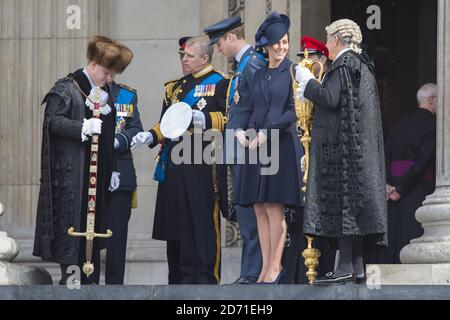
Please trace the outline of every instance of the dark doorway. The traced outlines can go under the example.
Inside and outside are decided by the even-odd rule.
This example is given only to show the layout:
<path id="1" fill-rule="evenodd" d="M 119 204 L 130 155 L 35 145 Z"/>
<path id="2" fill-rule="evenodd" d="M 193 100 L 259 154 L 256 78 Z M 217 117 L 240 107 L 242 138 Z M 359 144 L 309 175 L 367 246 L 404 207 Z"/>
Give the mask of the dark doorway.
<path id="1" fill-rule="evenodd" d="M 436 82 L 437 54 L 437 0 L 331 0 L 331 21 L 346 18 L 352 19 L 361 26 L 365 44 L 370 55 L 375 61 L 380 94 L 384 126 L 386 128 L 394 121 L 403 115 L 417 108 L 416 93 L 419 87 L 428 82 Z M 372 15 L 367 13 L 367 8 L 372 5 L 377 5 L 381 10 L 381 30 L 368 30 L 367 25 L 367 19 Z"/>

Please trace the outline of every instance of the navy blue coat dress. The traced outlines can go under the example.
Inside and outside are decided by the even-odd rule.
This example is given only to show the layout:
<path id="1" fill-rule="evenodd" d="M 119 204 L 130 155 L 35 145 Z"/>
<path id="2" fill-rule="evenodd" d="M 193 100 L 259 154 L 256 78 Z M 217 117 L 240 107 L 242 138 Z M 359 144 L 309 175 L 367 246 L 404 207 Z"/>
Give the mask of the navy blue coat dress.
<path id="1" fill-rule="evenodd" d="M 248 129 L 263 130 L 268 130 L 267 148 L 270 156 L 274 156 L 275 148 L 279 148 L 279 165 L 278 170 L 275 174 L 267 175 L 262 174 L 262 169 L 269 166 L 276 167 L 273 162 L 277 160 L 272 157 L 271 164 L 264 164 L 258 155 L 257 164 L 246 164 L 243 171 L 240 191 L 234 196 L 240 206 L 250 206 L 256 203 L 279 203 L 289 207 L 298 208 L 303 206 L 303 197 L 301 193 L 302 179 L 303 175 L 301 171 L 300 160 L 304 153 L 296 129 L 296 123 L 297 119 L 294 105 L 292 85 L 292 79 L 290 71 L 293 62 L 286 57 L 277 69 L 271 69 L 267 66 L 258 70 L 254 77 L 251 100 L 253 112 L 249 120 Z M 274 134 L 274 129 L 279 129 L 279 143 Z"/>

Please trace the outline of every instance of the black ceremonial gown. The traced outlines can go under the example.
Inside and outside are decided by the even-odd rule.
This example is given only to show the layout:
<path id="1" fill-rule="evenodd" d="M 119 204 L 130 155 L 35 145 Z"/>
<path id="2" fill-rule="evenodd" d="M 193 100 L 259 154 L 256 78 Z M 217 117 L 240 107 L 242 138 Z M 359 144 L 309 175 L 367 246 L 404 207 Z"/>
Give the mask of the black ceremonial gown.
<path id="1" fill-rule="evenodd" d="M 385 171 L 382 129 L 378 91 L 372 65 L 362 56 L 348 50 L 334 62 L 331 70 L 326 76 L 322 84 L 314 80 L 309 80 L 304 95 L 315 104 L 315 115 L 313 124 L 309 174 L 304 215 L 304 233 L 331 238 L 355 235 L 365 236 L 365 240 L 373 244 L 385 244 L 387 228 L 385 189 Z"/>
<path id="2" fill-rule="evenodd" d="M 89 96 L 91 88 L 89 81 L 81 69 L 56 82 L 45 98 L 43 103 L 46 103 L 43 127 L 41 162 L 41 182 L 38 202 L 35 237 L 33 255 L 39 256 L 44 260 L 70 265 L 79 263 L 80 258 L 79 253 L 84 256 L 83 247 L 85 238 L 72 237 L 68 235 L 67 230 L 73 226 L 76 231 L 84 232 L 86 228 L 87 200 L 90 150 L 90 140 L 83 143 L 81 139 L 81 131 L 84 118 L 88 119 L 92 117 L 92 112 L 85 105 L 85 98 L 79 89 Z M 113 149 L 115 118 L 115 111 L 113 107 L 109 115 L 101 115 L 102 125 L 102 133 L 99 140 L 99 152 L 97 190 L 96 227 L 100 226 L 105 213 L 105 205 L 107 198 L 110 179 L 114 164 L 113 157 Z M 97 227 L 96 232 L 104 232 Z M 79 85 L 80 89 L 75 86 L 75 82 Z M 113 106 L 110 99 L 108 103 Z"/>

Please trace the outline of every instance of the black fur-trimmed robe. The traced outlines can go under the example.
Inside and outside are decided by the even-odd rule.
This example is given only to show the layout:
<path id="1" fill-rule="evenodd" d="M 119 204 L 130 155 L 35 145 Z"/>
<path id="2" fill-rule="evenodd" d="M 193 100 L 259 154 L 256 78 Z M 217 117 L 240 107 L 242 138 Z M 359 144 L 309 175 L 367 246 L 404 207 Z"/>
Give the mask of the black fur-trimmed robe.
<path id="1" fill-rule="evenodd" d="M 334 61 L 331 70 L 326 76 L 322 84 L 314 80 L 308 82 L 304 96 L 315 104 L 315 114 L 313 124 L 310 161 L 304 217 L 304 233 L 329 238 L 336 238 L 355 235 L 365 236 L 365 240 L 371 244 L 386 244 L 387 221 L 385 191 L 385 172 L 382 129 L 378 91 L 372 65 L 365 56 L 356 54 L 352 51 L 347 51 Z"/>
<path id="2" fill-rule="evenodd" d="M 81 136 L 83 118 L 90 119 L 93 113 L 85 105 L 85 98 L 80 89 L 84 92 L 85 95 L 89 95 L 91 88 L 89 81 L 82 71 L 78 70 L 64 78 L 58 80 L 45 97 L 43 103 L 46 103 L 43 126 L 41 162 L 41 183 L 38 201 L 35 236 L 33 255 L 39 256 L 44 260 L 55 262 L 61 264 L 79 264 L 80 242 L 86 239 L 68 236 L 67 230 L 73 226 L 76 231 L 84 232 L 86 228 L 87 200 L 90 150 L 90 140 L 82 143 Z M 99 154 L 97 182 L 96 232 L 103 231 L 98 229 L 105 214 L 105 204 L 107 200 L 109 183 L 114 164 L 113 152 L 115 109 L 110 98 L 108 102 L 113 111 L 107 115 L 101 115 L 102 125 L 102 133 L 99 140 Z M 80 90 L 75 84 L 79 84 Z"/>

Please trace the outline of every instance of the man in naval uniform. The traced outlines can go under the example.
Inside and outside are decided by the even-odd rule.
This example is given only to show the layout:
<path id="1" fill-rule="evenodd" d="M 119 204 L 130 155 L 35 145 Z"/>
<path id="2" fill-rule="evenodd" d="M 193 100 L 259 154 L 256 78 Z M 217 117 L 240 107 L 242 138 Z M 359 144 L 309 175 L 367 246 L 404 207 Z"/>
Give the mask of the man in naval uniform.
<path id="1" fill-rule="evenodd" d="M 179 268 L 180 245 L 179 240 L 166 240 L 166 253 L 168 264 L 168 284 L 180 284 L 181 275 Z M 178 82 L 182 79 L 175 79 L 165 83 L 165 92 L 162 109 L 165 110 L 172 104 L 171 98 L 173 94 L 173 90 L 177 88 L 182 82 Z M 183 78 L 187 76 L 190 72 L 187 66 L 183 62 L 183 60 L 185 53 L 186 42 L 192 37 L 186 36 L 179 39 L 179 47 L 178 51 Z M 134 148 L 141 144 L 148 144 L 152 140 L 152 135 L 148 132 L 142 132 L 134 137 L 133 149 Z"/>
<path id="2" fill-rule="evenodd" d="M 193 108 L 193 123 L 201 128 L 195 128 L 191 134 L 186 134 L 177 141 L 173 141 L 164 138 L 158 124 L 149 131 L 138 134 L 134 140 L 135 144 L 146 143 L 152 148 L 161 144 L 159 159 L 154 178 L 159 181 L 155 212 L 153 234 L 153 239 L 168 241 L 179 241 L 179 276 L 176 282 L 184 284 L 218 284 L 220 280 L 220 267 L 221 251 L 219 210 L 227 213 L 226 178 L 226 169 L 224 165 L 211 165 L 202 160 L 201 164 L 195 164 L 192 158 L 190 163 L 176 164 L 172 162 L 171 150 L 185 139 L 190 139 L 192 147 L 191 154 L 194 159 L 194 146 L 199 134 L 203 136 L 202 129 L 213 129 L 223 131 L 225 126 L 226 93 L 228 86 L 228 80 L 214 70 L 210 63 L 213 51 L 206 36 L 187 39 L 182 64 L 188 75 L 176 81 L 166 84 L 166 98 L 164 102 L 161 117 L 174 102 L 185 102 Z M 209 142 L 203 142 L 201 153 L 209 146 Z"/>

